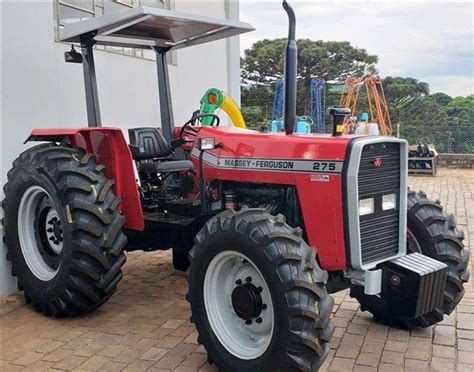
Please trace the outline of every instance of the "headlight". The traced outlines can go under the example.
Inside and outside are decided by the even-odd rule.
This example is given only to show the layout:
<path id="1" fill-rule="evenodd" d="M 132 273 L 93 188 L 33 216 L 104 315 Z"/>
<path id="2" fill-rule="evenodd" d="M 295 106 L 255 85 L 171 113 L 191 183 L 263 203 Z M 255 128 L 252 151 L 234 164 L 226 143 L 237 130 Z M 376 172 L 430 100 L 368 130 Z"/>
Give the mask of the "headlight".
<path id="1" fill-rule="evenodd" d="M 359 201 L 359 216 L 362 216 L 374 213 L 374 198 L 369 198 L 367 199 L 363 199 Z"/>
<path id="2" fill-rule="evenodd" d="M 213 137 L 203 137 L 199 139 L 199 148 L 201 151 L 206 150 L 214 149 L 215 147 L 215 138 Z"/>
<path id="3" fill-rule="evenodd" d="M 382 202 L 382 208 L 385 212 L 385 210 L 395 209 L 396 207 L 396 195 L 394 194 L 386 194 L 388 195 L 383 195 Z"/>

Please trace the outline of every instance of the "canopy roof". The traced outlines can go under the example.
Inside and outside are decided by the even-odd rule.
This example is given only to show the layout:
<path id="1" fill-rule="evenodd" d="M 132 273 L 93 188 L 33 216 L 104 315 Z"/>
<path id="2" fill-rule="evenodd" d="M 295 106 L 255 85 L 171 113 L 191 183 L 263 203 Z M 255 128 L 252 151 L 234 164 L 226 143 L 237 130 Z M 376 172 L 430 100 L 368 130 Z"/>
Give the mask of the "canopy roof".
<path id="1" fill-rule="evenodd" d="M 72 23 L 64 26 L 60 34 L 60 40 L 67 42 L 80 42 L 81 36 L 96 32 L 94 39 L 100 45 L 117 46 L 139 48 L 162 47 L 175 50 L 237 35 L 255 30 L 249 23 L 230 20 L 213 18 L 149 7 L 137 7 Z"/>

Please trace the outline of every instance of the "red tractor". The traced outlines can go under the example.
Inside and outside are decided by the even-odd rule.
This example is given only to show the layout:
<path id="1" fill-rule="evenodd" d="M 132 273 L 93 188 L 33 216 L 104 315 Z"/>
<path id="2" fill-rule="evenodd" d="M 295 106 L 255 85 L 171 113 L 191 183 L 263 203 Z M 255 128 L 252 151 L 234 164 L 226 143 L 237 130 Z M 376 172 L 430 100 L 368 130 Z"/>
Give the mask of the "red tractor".
<path id="1" fill-rule="evenodd" d="M 67 25 L 60 36 L 63 41 L 80 43 L 82 52 L 67 52 L 65 60 L 83 64 L 89 127 L 72 129 L 36 129 L 26 141 L 47 142 L 25 150 L 14 162 L 5 187 L 5 239 L 14 273 L 28 303 L 46 315 L 71 316 L 90 312 L 106 302 L 116 290 L 127 250 L 173 249 L 173 266 L 188 273 L 191 316 L 210 359 L 223 371 L 260 371 L 317 370 L 327 355 L 334 325 L 329 321 L 334 302 L 328 294 L 349 288 L 364 310 L 370 311 L 378 322 L 410 329 L 433 325 L 451 313 L 464 295 L 463 285 L 468 279 L 469 250 L 462 245 L 463 235 L 456 227 L 454 218 L 421 192 L 407 191 L 407 141 L 389 137 L 341 135 L 347 108 L 333 108 L 334 129 L 332 134 L 294 135 L 296 96 L 296 64 L 295 17 L 289 4 L 282 2 L 290 22 L 285 71 L 285 133 L 267 133 L 219 125 L 219 117 L 212 116 L 213 126 L 198 125 L 203 116 L 196 112 L 182 127 L 174 129 L 166 57 L 169 51 L 243 33 L 253 29 L 249 24 L 147 8 L 136 8 Z M 153 48 L 157 57 L 162 128 L 130 128 L 128 145 L 120 129 L 101 126 L 93 54 L 94 44 Z"/>

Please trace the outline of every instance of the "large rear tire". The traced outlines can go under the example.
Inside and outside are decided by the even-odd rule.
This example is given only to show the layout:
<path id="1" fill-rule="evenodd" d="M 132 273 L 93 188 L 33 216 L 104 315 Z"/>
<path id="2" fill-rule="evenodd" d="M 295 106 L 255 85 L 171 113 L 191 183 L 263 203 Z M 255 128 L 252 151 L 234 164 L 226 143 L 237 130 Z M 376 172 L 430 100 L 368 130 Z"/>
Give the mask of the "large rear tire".
<path id="1" fill-rule="evenodd" d="M 464 295 L 464 284 L 468 281 L 470 273 L 468 266 L 470 253 L 468 248 L 464 247 L 463 242 L 464 236 L 463 232 L 457 229 L 454 216 L 445 212 L 438 202 L 430 201 L 423 192 L 408 191 L 408 228 L 407 247 L 408 253 L 418 252 L 442 262 L 448 266 L 448 273 L 444 296 L 444 301 L 442 306 L 425 315 L 412 319 L 400 318 L 392 314 L 385 301 L 381 297 L 365 295 L 363 287 L 355 286 L 351 288 L 351 296 L 356 298 L 360 302 L 362 310 L 366 310 L 372 313 L 375 321 L 394 326 L 407 329 L 413 329 L 419 327 L 428 327 L 442 321 L 445 314 L 450 315 Z"/>
<path id="2" fill-rule="evenodd" d="M 304 243 L 300 229 L 295 229 L 287 225 L 283 216 L 272 216 L 264 209 L 244 209 L 238 212 L 228 210 L 211 219 L 196 236 L 195 245 L 190 252 L 191 267 L 188 271 L 189 291 L 187 297 L 192 309 L 191 321 L 195 323 L 199 334 L 198 341 L 207 351 L 209 359 L 222 371 L 316 371 L 323 362 L 329 350 L 328 344 L 335 327 L 329 320 L 334 302 L 325 289 L 328 274 L 317 265 L 315 250 Z"/>
<path id="3" fill-rule="evenodd" d="M 18 278 L 19 289 L 23 291 L 27 302 L 45 315 L 72 316 L 90 312 L 106 302 L 116 290 L 117 284 L 122 277 L 121 268 L 126 260 L 123 250 L 127 240 L 122 231 L 124 217 L 117 211 L 121 200 L 115 196 L 113 189 L 114 182 L 106 177 L 103 166 L 97 164 L 94 156 L 80 149 L 63 145 L 43 144 L 23 152 L 14 162 L 8 174 L 8 181 L 4 188 L 5 198 L 3 204 L 4 210 L 5 242 L 8 250 L 7 257 L 12 262 L 12 274 Z"/>

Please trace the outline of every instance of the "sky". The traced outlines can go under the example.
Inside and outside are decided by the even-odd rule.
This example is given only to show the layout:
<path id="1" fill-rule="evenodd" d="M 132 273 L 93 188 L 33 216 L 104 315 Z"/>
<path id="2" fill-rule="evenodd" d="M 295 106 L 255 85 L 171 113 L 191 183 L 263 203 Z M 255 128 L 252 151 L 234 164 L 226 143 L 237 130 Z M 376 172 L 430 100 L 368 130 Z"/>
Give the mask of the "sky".
<path id="1" fill-rule="evenodd" d="M 369 53 L 379 56 L 378 69 L 381 76 L 393 76 L 412 77 L 430 84 L 431 93 L 444 92 L 452 96 L 474 94 L 474 1 L 464 2 L 425 1 L 421 2 L 407 1 L 351 1 L 347 2 L 335 1 L 313 1 L 289 0 L 295 11 L 297 19 L 297 38 L 308 38 L 313 40 L 336 41 L 349 41 L 353 46 L 366 49 Z M 241 53 L 259 39 L 287 37 L 287 19 L 279 0 L 256 1 L 240 0 L 240 20 L 251 23 L 257 30 L 241 36 Z"/>

